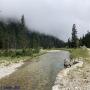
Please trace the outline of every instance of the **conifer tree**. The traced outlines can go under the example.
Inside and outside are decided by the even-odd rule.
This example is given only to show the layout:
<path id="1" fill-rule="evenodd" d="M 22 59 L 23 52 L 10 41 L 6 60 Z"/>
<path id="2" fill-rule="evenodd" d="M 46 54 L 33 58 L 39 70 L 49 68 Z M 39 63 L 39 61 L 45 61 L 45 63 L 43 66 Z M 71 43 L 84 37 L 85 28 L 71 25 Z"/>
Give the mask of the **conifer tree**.
<path id="1" fill-rule="evenodd" d="M 72 48 L 76 48 L 77 46 L 77 39 L 78 41 L 77 35 L 77 31 L 76 26 L 77 25 L 73 24 L 72 31 Z"/>

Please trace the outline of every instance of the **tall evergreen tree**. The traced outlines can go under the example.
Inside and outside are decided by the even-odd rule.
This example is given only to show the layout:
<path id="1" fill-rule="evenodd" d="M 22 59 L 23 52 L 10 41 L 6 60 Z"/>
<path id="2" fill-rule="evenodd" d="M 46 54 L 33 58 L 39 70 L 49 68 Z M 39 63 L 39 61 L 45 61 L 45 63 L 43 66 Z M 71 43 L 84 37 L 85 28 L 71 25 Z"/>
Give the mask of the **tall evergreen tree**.
<path id="1" fill-rule="evenodd" d="M 24 15 L 22 15 L 21 20 L 21 38 L 22 44 L 22 48 L 24 48 L 24 49 L 28 47 L 28 42 L 29 44 L 27 34 L 27 32 L 28 34 L 26 26 L 25 21 Z M 23 39 L 22 37 L 23 35 Z"/>
<path id="2" fill-rule="evenodd" d="M 25 19 L 23 14 L 21 18 L 21 22 L 23 29 L 25 26 Z"/>
<path id="3" fill-rule="evenodd" d="M 77 39 L 78 41 L 77 35 L 77 31 L 76 26 L 77 25 L 73 24 L 72 31 L 72 47 L 75 48 L 77 47 Z"/>

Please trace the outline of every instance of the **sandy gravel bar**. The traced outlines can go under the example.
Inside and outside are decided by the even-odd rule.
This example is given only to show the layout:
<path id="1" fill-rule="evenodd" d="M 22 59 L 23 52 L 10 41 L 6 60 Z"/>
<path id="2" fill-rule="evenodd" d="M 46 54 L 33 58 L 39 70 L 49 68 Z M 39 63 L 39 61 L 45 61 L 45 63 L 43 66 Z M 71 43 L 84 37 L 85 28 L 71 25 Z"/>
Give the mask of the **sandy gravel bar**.
<path id="1" fill-rule="evenodd" d="M 18 67 L 22 66 L 24 63 L 22 62 L 18 63 L 17 63 L 9 65 L 8 66 L 0 67 L 0 79 L 11 74 L 16 71 Z"/>

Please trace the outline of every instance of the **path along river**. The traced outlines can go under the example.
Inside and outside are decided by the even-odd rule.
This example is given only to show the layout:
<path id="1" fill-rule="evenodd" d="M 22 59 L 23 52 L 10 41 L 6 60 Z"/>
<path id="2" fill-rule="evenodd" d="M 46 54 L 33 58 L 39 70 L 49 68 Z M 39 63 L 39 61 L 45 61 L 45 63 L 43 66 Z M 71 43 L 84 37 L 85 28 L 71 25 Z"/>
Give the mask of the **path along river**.
<path id="1" fill-rule="evenodd" d="M 52 90 L 52 86 L 54 85 L 54 82 L 56 78 L 56 76 L 60 70 L 64 67 L 63 64 L 64 64 L 64 60 L 65 58 L 69 58 L 69 53 L 65 51 L 56 51 L 52 52 L 49 52 L 43 55 L 36 58 L 34 59 L 36 60 L 32 60 L 32 62 L 27 61 L 29 62 L 27 62 L 15 72 L 9 76 L 6 77 L 1 79 L 0 82 L 0 88 L 3 88 L 1 89 L 0 90 Z"/>

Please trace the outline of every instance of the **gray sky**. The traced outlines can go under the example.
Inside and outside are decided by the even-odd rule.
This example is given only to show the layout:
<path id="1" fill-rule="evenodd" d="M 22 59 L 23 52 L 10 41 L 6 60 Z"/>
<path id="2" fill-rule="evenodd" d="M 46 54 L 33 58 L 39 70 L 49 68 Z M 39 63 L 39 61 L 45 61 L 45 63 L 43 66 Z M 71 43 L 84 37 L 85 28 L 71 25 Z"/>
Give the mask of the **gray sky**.
<path id="1" fill-rule="evenodd" d="M 0 0 L 0 10 L 3 10 L 0 13 L 1 16 L 10 17 L 18 17 L 20 18 L 23 13 L 25 16 L 27 26 L 38 31 L 46 33 L 51 34 L 58 37 L 63 40 L 67 40 L 71 35 L 72 25 L 75 23 L 77 26 L 78 31 L 78 35 L 79 37 L 83 35 L 85 33 L 90 29 L 90 0 Z"/>

